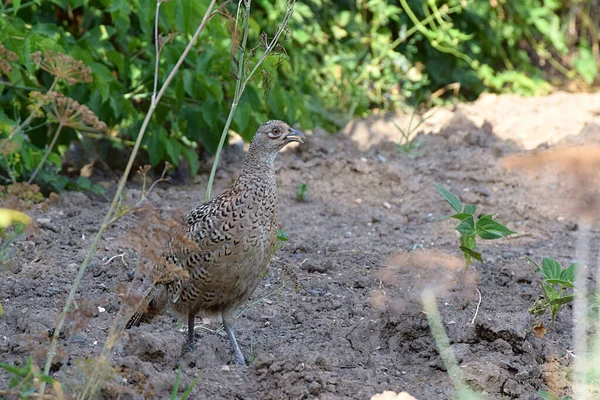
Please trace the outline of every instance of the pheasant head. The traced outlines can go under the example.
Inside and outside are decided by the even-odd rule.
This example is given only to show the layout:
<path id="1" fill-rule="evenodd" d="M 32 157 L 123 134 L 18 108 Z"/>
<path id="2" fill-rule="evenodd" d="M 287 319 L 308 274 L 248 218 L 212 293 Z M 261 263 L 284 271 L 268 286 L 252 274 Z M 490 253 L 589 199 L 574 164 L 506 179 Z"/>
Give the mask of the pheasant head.
<path id="1" fill-rule="evenodd" d="M 259 127 L 252 140 L 249 148 L 244 169 L 252 168 L 250 169 L 262 168 L 273 169 L 273 164 L 278 152 L 290 143 L 295 142 L 304 143 L 305 137 L 303 133 L 291 127 L 285 122 L 277 120 L 271 120 L 264 123 Z"/>

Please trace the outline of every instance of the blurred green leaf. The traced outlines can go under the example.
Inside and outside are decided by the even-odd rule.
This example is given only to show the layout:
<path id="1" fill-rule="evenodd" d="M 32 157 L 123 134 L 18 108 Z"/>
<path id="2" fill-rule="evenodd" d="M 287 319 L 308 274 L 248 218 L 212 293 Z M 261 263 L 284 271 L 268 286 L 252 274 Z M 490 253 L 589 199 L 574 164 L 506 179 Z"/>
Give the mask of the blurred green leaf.
<path id="1" fill-rule="evenodd" d="M 434 183 L 434 185 L 439 194 L 448 202 L 457 213 L 462 213 L 463 211 L 463 207 L 461 201 L 453 194 L 441 186 L 437 184 Z"/>
<path id="2" fill-rule="evenodd" d="M 592 84 L 598 74 L 598 62 L 595 57 L 589 44 L 584 40 L 579 47 L 579 52 L 578 57 L 574 60 L 574 65 L 577 71 L 584 79 L 587 84 Z"/>

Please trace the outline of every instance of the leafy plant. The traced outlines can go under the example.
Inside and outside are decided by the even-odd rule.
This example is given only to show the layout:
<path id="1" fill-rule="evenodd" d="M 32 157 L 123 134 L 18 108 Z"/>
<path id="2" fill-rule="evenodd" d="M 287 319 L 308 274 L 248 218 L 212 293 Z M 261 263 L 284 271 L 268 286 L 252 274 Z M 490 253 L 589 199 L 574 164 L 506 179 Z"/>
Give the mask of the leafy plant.
<path id="1" fill-rule="evenodd" d="M 399 126 L 396 122 L 392 120 L 392 122 L 398 131 L 401 135 L 400 139 L 397 146 L 398 151 L 400 151 L 405 154 L 409 156 L 416 156 L 412 152 L 417 149 L 422 145 L 422 141 L 415 141 L 415 132 L 431 115 L 425 118 L 419 115 L 419 119 L 415 126 L 413 124 L 414 118 L 416 114 L 416 109 L 414 109 L 412 113 L 406 130 Z"/>
<path id="2" fill-rule="evenodd" d="M 196 376 L 190 385 L 185 391 L 178 399 L 177 395 L 179 388 L 180 379 L 182 367 L 181 362 L 176 373 L 175 381 L 172 390 L 170 400 L 186 400 L 190 397 L 191 392 L 196 385 L 201 374 L 196 375 Z"/>
<path id="3" fill-rule="evenodd" d="M 528 309 L 530 313 L 537 316 L 543 316 L 549 309 L 551 316 L 553 325 L 562 307 L 566 304 L 571 303 L 574 299 L 573 294 L 562 295 L 565 288 L 574 288 L 575 275 L 578 265 L 576 262 L 563 269 L 558 261 L 552 258 L 544 257 L 541 266 L 530 258 L 526 257 L 530 262 L 536 266 L 536 271 L 543 279 L 542 285 L 543 293 L 535 302 L 532 308 Z"/>
<path id="4" fill-rule="evenodd" d="M 482 261 L 481 253 L 477 251 L 477 245 L 476 241 L 477 237 L 486 240 L 493 240 L 502 238 L 516 233 L 497 221 L 493 219 L 494 214 L 489 214 L 476 218 L 477 205 L 473 204 L 464 204 L 453 194 L 438 184 L 434 184 L 437 191 L 452 207 L 457 213 L 442 218 L 453 218 L 461 221 L 455 228 L 460 234 L 460 250 L 462 251 L 465 262 L 465 270 L 476 260 Z"/>
<path id="5" fill-rule="evenodd" d="M 11 374 L 7 391 L 2 391 L 1 395 L 6 395 L 15 396 L 21 399 L 34 398 L 39 398 L 36 394 L 38 387 L 42 382 L 51 386 L 57 399 L 61 400 L 65 398 L 62 387 L 59 381 L 47 374 L 43 373 L 37 365 L 33 363 L 33 358 L 30 356 L 27 360 L 26 364 L 22 367 L 17 366 L 5 363 L 0 363 L 0 368 Z"/>
<path id="6" fill-rule="evenodd" d="M 282 229 L 278 229 L 277 232 L 277 239 L 282 242 L 285 242 L 289 240 L 289 237 L 286 231 Z"/>
<path id="7" fill-rule="evenodd" d="M 297 186 L 296 193 L 296 201 L 300 202 L 304 202 L 307 201 L 308 197 L 307 192 L 307 185 L 306 183 L 302 183 Z"/>

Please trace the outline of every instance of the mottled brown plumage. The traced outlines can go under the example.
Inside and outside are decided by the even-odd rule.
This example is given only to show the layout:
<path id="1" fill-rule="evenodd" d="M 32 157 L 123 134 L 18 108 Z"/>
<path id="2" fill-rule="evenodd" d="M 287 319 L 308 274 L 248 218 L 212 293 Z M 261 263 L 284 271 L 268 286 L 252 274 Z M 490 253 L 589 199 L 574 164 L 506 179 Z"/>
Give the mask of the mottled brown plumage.
<path id="1" fill-rule="evenodd" d="M 264 275 L 273 252 L 277 229 L 277 208 L 278 200 L 275 178 L 274 161 L 279 151 L 291 142 L 302 142 L 305 136 L 282 121 L 269 121 L 260 126 L 251 143 L 242 172 L 234 184 L 218 196 L 189 212 L 184 219 L 185 237 L 195 244 L 171 243 L 164 264 L 156 266 L 153 273 L 154 285 L 146 297 L 145 306 L 136 312 L 127 324 L 128 328 L 141 322 L 148 322 L 167 306 L 177 313 L 188 318 L 188 346 L 192 348 L 194 341 L 194 318 L 199 313 L 221 315 L 225 329 L 231 342 L 238 364 L 246 364 L 233 331 L 233 311 L 249 299 Z M 185 270 L 189 276 L 173 273 L 166 264 L 172 264 Z"/>

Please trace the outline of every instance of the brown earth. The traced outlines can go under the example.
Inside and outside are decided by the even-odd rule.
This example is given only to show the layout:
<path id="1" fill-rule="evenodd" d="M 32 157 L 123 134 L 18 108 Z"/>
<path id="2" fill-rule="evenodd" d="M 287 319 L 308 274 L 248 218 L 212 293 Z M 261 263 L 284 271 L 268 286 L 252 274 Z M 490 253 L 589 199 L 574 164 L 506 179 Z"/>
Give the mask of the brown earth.
<path id="1" fill-rule="evenodd" d="M 565 369 L 570 363 L 571 307 L 564 308 L 551 332 L 549 317 L 542 318 L 550 333 L 539 339 L 532 332 L 536 319 L 527 312 L 540 293 L 540 279 L 525 256 L 540 260 L 544 255 L 558 259 L 564 266 L 574 260 L 578 231 L 577 218 L 564 206 L 573 199 L 561 174 L 526 175 L 500 167 L 500 159 L 546 142 L 552 144 L 570 134 L 569 142 L 600 143 L 600 126 L 594 124 L 600 112 L 600 94 L 557 94 L 543 98 L 523 99 L 513 96 L 487 97 L 475 103 L 442 110 L 422 125 L 417 148 L 409 155 L 397 150 L 398 132 L 384 120 L 357 121 L 336 136 L 314 131 L 307 145 L 282 153 L 279 158 L 280 222 L 290 238 L 277 253 L 270 272 L 236 322 L 238 340 L 250 363 L 247 368 L 234 365 L 229 343 L 216 321 L 198 321 L 196 351 L 183 355 L 180 395 L 200 373 L 191 399 L 366 399 L 383 390 L 405 391 L 422 400 L 449 399 L 452 389 L 421 305 L 421 288 L 432 287 L 438 290 L 438 306 L 464 379 L 476 390 L 488 393 L 488 399 L 537 399 L 537 390 L 565 391 Z M 0 298 L 6 313 L 0 320 L 0 361 L 22 365 L 32 353 L 43 361 L 46 344 L 75 276 L 108 207 L 107 201 L 69 192 L 48 208 L 34 207 L 28 211 L 40 227 L 29 239 L 16 243 L 21 251 L 1 277 Z M 121 302 L 116 292 L 120 283 L 132 283 L 139 294 L 148 287 L 148 280 L 134 275 L 140 258 L 129 240 L 145 226 L 138 216 L 125 216 L 106 232 L 82 282 L 77 298 L 78 311 L 70 315 L 52 371 L 70 392 L 78 392 L 87 369 L 99 353 Z M 113 350 L 113 372 L 102 398 L 169 398 L 186 338 L 180 324 L 169 314 L 126 332 Z M 510 238 L 479 243 L 484 262 L 476 262 L 470 279 L 457 283 L 450 259 L 459 255 L 458 238 L 451 220 L 437 220 L 451 209 L 435 192 L 434 181 L 453 191 L 465 202 L 478 204 L 481 214 L 497 213 L 497 219 L 519 233 Z M 150 196 L 150 204 L 163 208 L 163 213 L 188 210 L 202 202 L 207 175 L 200 175 L 191 184 L 161 183 Z M 232 146 L 226 154 L 214 188 L 218 192 L 229 184 L 241 166 L 244 153 Z M 308 184 L 307 201 L 296 201 L 296 189 L 300 183 Z M 128 198 L 139 198 L 139 185 L 131 182 Z M 292 271 L 301 286 L 297 292 L 283 266 Z M 0 371 L 0 388 L 7 388 L 8 374 Z M 406 124 L 407 117 L 399 116 L 399 124 Z"/>

